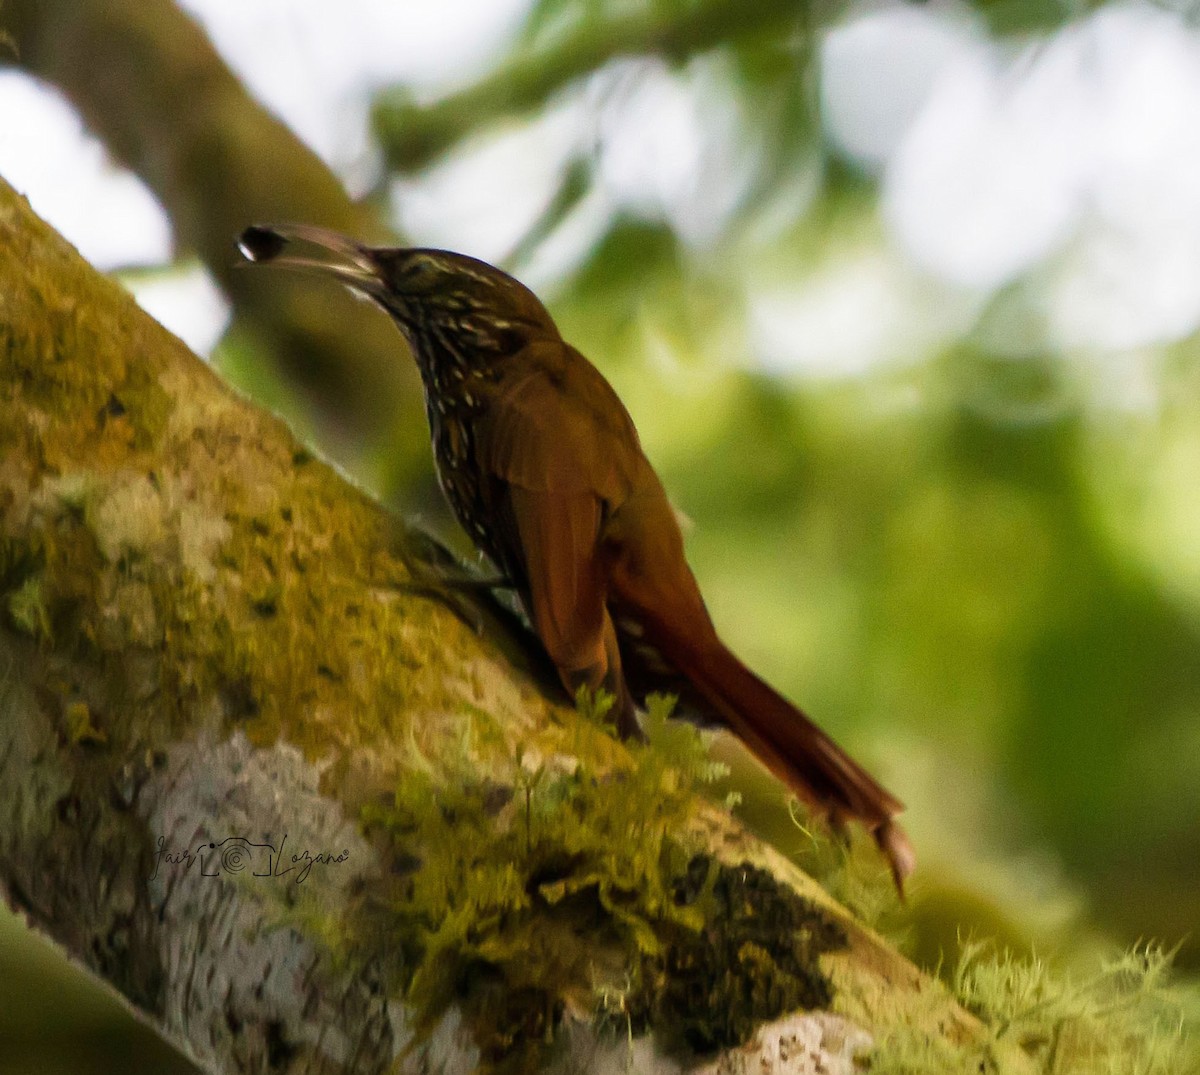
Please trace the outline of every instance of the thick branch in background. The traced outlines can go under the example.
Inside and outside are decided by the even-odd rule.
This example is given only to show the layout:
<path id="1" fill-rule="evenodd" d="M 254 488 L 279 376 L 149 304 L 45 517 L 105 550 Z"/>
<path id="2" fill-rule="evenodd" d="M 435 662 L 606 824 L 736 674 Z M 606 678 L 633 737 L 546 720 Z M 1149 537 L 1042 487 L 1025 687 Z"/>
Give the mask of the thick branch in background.
<path id="1" fill-rule="evenodd" d="M 301 278 L 241 272 L 233 242 L 248 223 L 290 221 L 318 223 L 367 239 L 385 239 L 371 209 L 353 203 L 329 168 L 273 115 L 252 99 L 215 51 L 200 27 L 170 0 L 6 0 L 0 7 L 0 29 L 11 35 L 16 61 L 28 72 L 61 89 L 113 155 L 145 181 L 169 214 L 178 244 L 196 252 L 234 304 L 236 329 L 258 342 L 288 376 L 307 389 L 335 444 L 370 445 L 387 436 L 396 474 L 405 476 L 428 468 L 417 376 L 400 339 L 387 319 L 345 295 Z"/>
<path id="2" fill-rule="evenodd" d="M 820 15 L 812 9 L 824 6 L 792 0 L 705 0 L 688 5 L 649 5 L 604 19 L 584 20 L 546 46 L 511 60 L 490 76 L 459 93 L 428 106 L 418 105 L 401 92 L 382 99 L 375 109 L 375 127 L 391 168 L 403 172 L 419 169 L 473 131 L 499 120 L 532 112 L 565 87 L 621 57 L 660 56 L 679 63 L 714 48 L 770 34 L 786 40 L 789 34 L 811 36 L 814 24 L 831 13 Z"/>
<path id="3" fill-rule="evenodd" d="M 620 57 L 659 56 L 677 64 L 719 46 L 762 40 L 787 41 L 790 36 L 807 45 L 820 27 L 829 25 L 846 6 L 841 0 L 698 0 L 690 2 L 631 5 L 605 16 L 579 18 L 550 43 L 518 55 L 485 80 L 431 106 L 420 106 L 400 91 L 379 102 L 374 120 L 391 168 L 402 173 L 420 169 L 471 132 L 497 120 L 526 114 L 541 106 L 557 92 Z M 996 33 L 1021 33 L 1052 28 L 1100 6 L 1100 2 L 1071 7 L 1049 0 L 973 0 L 971 5 Z M 813 53 L 806 47 L 797 51 L 807 59 Z"/>
<path id="4" fill-rule="evenodd" d="M 712 1054 L 709 1072 L 850 1070 L 850 1053 L 893 1028 L 919 1026 L 938 1039 L 969 1040 L 979 1029 L 942 991 L 831 901 L 819 886 L 690 789 L 688 771 L 704 768 L 691 733 L 674 723 L 652 727 L 651 746 L 626 749 L 590 716 L 563 707 L 440 604 L 404 590 L 397 521 L 297 444 L 282 424 L 236 396 L 114 284 L 90 270 L 6 185 L 0 189 L 0 886 L 33 924 L 115 988 L 177 1045 L 214 1072 L 470 1071 L 479 1062 L 516 1070 L 603 1070 L 676 1071 L 691 1049 Z"/>

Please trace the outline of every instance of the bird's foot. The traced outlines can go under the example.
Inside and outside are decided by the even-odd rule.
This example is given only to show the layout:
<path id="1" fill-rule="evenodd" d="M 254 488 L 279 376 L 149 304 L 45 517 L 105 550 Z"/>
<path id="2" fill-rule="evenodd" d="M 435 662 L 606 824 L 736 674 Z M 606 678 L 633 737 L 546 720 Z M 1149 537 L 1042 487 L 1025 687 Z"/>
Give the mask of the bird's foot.
<path id="1" fill-rule="evenodd" d="M 503 576 L 485 576 L 477 574 L 439 543 L 418 531 L 406 535 L 394 545 L 394 550 L 409 576 L 407 580 L 393 583 L 394 590 L 434 600 L 442 604 L 476 633 L 482 636 L 486 626 L 486 618 L 479 605 L 498 590 L 512 588 L 512 582 Z"/>
<path id="2" fill-rule="evenodd" d="M 622 740 L 631 740 L 635 742 L 644 743 L 648 741 L 639 721 L 636 708 L 631 699 L 627 698 L 627 704 L 618 703 L 615 719 L 617 733 Z"/>

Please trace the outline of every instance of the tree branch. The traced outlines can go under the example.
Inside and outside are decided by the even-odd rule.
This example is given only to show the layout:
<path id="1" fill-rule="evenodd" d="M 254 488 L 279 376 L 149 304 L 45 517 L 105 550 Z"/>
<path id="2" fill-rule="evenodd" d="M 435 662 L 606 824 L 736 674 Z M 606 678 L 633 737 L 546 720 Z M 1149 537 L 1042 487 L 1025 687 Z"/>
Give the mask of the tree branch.
<path id="1" fill-rule="evenodd" d="M 499 120 L 535 110 L 562 88 L 621 57 L 658 55 L 678 63 L 723 44 L 733 43 L 770 33 L 786 38 L 788 30 L 810 32 L 808 5 L 789 0 L 705 0 L 699 4 L 680 5 L 681 10 L 665 11 L 662 5 L 614 16 L 602 22 L 586 21 L 559 37 L 552 45 L 514 59 L 475 85 L 429 106 L 416 105 L 403 91 L 384 96 L 375 107 L 375 127 L 391 169 L 402 172 L 417 170 L 475 130 Z"/>
<path id="2" fill-rule="evenodd" d="M 284 425 L 232 393 L 113 283 L 97 275 L 0 182 L 0 887 L 29 918 L 209 1071 L 309 1072 L 615 1070 L 633 1057 L 640 1072 L 676 1072 L 691 1049 L 711 1054 L 710 1072 L 851 1070 L 849 1054 L 893 1027 L 919 1025 L 934 1035 L 969 1039 L 978 1028 L 941 990 L 830 900 L 816 884 L 691 790 L 704 756 L 678 722 L 661 725 L 648 747 L 624 747 L 587 715 L 559 705 L 489 637 L 480 637 L 437 603 L 404 590 L 400 524 L 294 441 Z"/>

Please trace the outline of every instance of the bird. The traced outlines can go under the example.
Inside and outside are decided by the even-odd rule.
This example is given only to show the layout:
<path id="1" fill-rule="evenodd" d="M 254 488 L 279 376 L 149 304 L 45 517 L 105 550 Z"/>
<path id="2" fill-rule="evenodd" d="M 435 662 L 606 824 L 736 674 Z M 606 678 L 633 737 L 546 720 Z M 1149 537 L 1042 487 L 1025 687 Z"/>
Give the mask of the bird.
<path id="1" fill-rule="evenodd" d="M 511 586 L 567 692 L 604 690 L 613 698 L 617 730 L 624 737 L 640 735 L 634 684 L 673 682 L 710 719 L 728 728 L 793 793 L 840 832 L 852 820 L 869 830 L 886 859 L 899 893 L 916 862 L 911 843 L 896 818 L 904 806 L 801 710 L 743 664 L 719 638 L 685 554 L 682 530 L 668 495 L 642 448 L 632 417 L 601 372 L 563 338 L 548 310 L 532 291 L 506 272 L 469 255 L 431 248 L 373 246 L 308 223 L 248 226 L 237 241 L 244 259 L 330 277 L 380 306 L 396 323 L 419 367 L 438 482 L 460 526 Z"/>

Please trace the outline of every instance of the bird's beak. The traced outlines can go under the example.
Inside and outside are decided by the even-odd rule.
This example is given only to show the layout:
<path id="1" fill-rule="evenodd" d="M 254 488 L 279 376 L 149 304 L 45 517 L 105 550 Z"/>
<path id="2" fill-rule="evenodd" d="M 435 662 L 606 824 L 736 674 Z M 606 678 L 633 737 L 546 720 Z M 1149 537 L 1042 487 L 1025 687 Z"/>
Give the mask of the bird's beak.
<path id="1" fill-rule="evenodd" d="M 369 248 L 337 232 L 310 225 L 289 224 L 285 225 L 256 225 L 247 227 L 238 239 L 238 248 L 247 261 L 257 264 L 269 263 L 325 276 L 332 276 L 357 291 L 378 298 L 384 289 L 378 264 Z"/>

